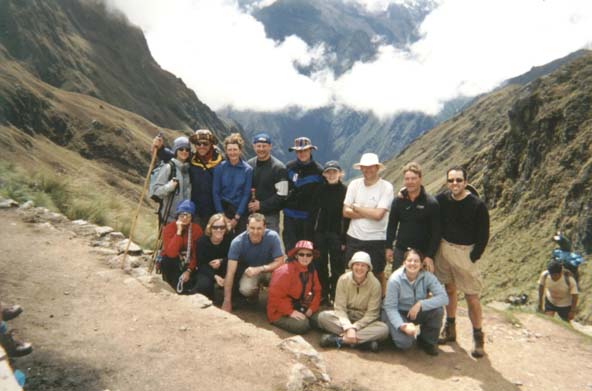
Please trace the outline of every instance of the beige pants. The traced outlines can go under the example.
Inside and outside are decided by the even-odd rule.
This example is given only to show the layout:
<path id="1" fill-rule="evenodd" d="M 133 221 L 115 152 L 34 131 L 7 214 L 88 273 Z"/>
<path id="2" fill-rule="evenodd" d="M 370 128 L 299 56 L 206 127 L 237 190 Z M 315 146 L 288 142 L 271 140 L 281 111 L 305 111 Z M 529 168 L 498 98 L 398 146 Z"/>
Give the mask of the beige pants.
<path id="1" fill-rule="evenodd" d="M 376 320 L 364 328 L 358 330 L 357 335 L 359 343 L 361 344 L 366 342 L 386 340 L 389 335 L 389 330 L 387 325 L 381 321 Z M 344 331 L 339 320 L 334 311 L 324 311 L 319 314 L 318 319 L 319 327 L 333 334 L 340 335 L 344 333 Z"/>
<path id="2" fill-rule="evenodd" d="M 435 274 L 442 284 L 454 283 L 457 289 L 466 294 L 480 294 L 483 284 L 478 265 L 470 260 L 470 252 L 474 246 L 460 245 L 450 243 L 442 239 L 439 248 L 435 256 Z"/>
<path id="3" fill-rule="evenodd" d="M 246 297 L 250 297 L 258 294 L 260 285 L 268 286 L 271 278 L 271 272 L 263 272 L 254 277 L 249 277 L 245 274 L 243 274 L 239 282 L 239 291 L 242 295 Z"/>

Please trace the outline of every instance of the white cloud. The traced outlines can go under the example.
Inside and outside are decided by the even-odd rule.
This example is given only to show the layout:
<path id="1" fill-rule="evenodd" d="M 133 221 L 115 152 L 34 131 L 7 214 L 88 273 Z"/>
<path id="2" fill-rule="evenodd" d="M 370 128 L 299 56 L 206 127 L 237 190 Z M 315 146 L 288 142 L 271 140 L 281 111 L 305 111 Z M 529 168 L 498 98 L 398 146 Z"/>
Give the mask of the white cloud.
<path id="1" fill-rule="evenodd" d="M 183 79 L 203 101 L 216 110 L 230 105 L 239 110 L 276 111 L 294 107 L 309 109 L 333 104 L 364 111 L 372 111 L 383 118 L 404 110 L 415 110 L 436 114 L 444 101 L 459 95 L 474 95 L 488 91 L 506 79 L 528 71 L 532 66 L 544 64 L 592 43 L 592 1 L 585 0 L 444 0 L 425 20 L 421 27 L 422 39 L 403 51 L 383 44 L 374 62 L 356 63 L 353 68 L 336 80 L 328 65 L 335 59 L 321 46 L 312 48 L 299 38 L 292 36 L 279 43 L 266 37 L 263 25 L 241 10 L 234 0 L 181 0 L 164 2 L 155 0 L 108 0 L 144 30 L 153 55 L 160 65 Z M 359 2 L 369 9 L 378 9 L 392 2 L 402 3 L 409 0 L 342 0 Z M 309 77 L 298 72 L 298 66 L 310 67 L 313 71 Z M 262 5 L 273 0 L 262 0 Z"/>

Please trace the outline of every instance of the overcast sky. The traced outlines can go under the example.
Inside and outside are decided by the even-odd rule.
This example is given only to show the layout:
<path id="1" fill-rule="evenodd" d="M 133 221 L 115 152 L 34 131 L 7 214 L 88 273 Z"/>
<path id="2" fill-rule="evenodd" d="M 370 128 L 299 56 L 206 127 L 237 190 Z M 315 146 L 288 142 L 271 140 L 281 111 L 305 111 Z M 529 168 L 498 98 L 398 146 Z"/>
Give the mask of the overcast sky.
<path id="1" fill-rule="evenodd" d="M 592 46 L 592 0 L 442 0 L 421 26 L 422 39 L 402 51 L 390 46 L 382 46 L 377 60 L 367 63 L 356 63 L 352 69 L 336 79 L 329 68 L 320 66 L 310 77 L 298 73 L 296 65 L 321 64 L 328 55 L 323 47 L 310 47 L 300 38 L 293 36 L 279 43 L 265 36 L 264 26 L 250 15 L 240 10 L 234 0 L 107 0 L 144 31 L 152 54 L 160 65 L 183 79 L 190 88 L 194 89 L 201 100 L 215 110 L 230 106 L 240 110 L 277 111 L 295 107 L 306 109 L 332 105 L 373 112 L 378 116 L 387 117 L 397 112 L 413 110 L 434 114 L 438 112 L 443 102 L 460 95 L 471 96 L 491 90 L 504 80 L 528 71 L 533 66 L 542 65 L 584 47 Z M 390 0 L 343 0 L 364 4 L 370 12 L 384 12 Z M 261 0 L 261 7 L 275 0 Z"/>

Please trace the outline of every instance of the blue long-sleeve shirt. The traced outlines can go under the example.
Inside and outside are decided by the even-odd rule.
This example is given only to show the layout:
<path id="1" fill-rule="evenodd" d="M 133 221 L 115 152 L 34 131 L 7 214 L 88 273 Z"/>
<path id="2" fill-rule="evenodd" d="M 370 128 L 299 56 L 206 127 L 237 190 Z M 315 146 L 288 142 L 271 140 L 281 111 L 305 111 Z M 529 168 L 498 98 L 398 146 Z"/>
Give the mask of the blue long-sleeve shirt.
<path id="1" fill-rule="evenodd" d="M 243 216 L 246 211 L 247 205 L 249 199 L 252 180 L 252 167 L 242 159 L 234 166 L 227 160 L 220 163 L 217 169 L 214 173 L 213 192 L 213 198 L 216 211 L 220 213 L 224 211 L 222 201 L 225 201 L 236 207 L 236 215 Z"/>
<path id="2" fill-rule="evenodd" d="M 416 302 L 421 301 L 421 311 L 429 311 L 443 306 L 448 304 L 448 297 L 444 288 L 437 279 L 434 274 L 426 271 L 420 271 L 413 283 L 408 280 L 405 272 L 405 268 L 401 267 L 392 274 L 387 283 L 386 295 L 384 299 L 383 308 L 392 326 L 397 330 L 404 322 L 399 311 L 408 311 Z M 432 297 L 428 298 L 428 292 L 431 292 Z"/>

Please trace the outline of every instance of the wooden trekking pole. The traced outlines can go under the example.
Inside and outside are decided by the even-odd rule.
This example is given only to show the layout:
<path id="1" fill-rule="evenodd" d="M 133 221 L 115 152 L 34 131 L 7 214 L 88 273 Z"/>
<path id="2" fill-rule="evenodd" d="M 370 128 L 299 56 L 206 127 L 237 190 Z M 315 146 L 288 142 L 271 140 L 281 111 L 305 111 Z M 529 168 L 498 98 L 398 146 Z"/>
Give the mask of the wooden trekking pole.
<path id="1" fill-rule="evenodd" d="M 121 267 L 123 269 L 125 264 L 130 244 L 131 244 L 137 221 L 142 204 L 149 184 L 150 176 L 155 164 L 158 148 L 153 148 L 151 160 L 150 164 L 145 180 L 144 185 L 138 204 L 137 208 L 133 217 L 130 231 L 128 241 L 125 248 L 124 255 L 122 260 Z"/>

